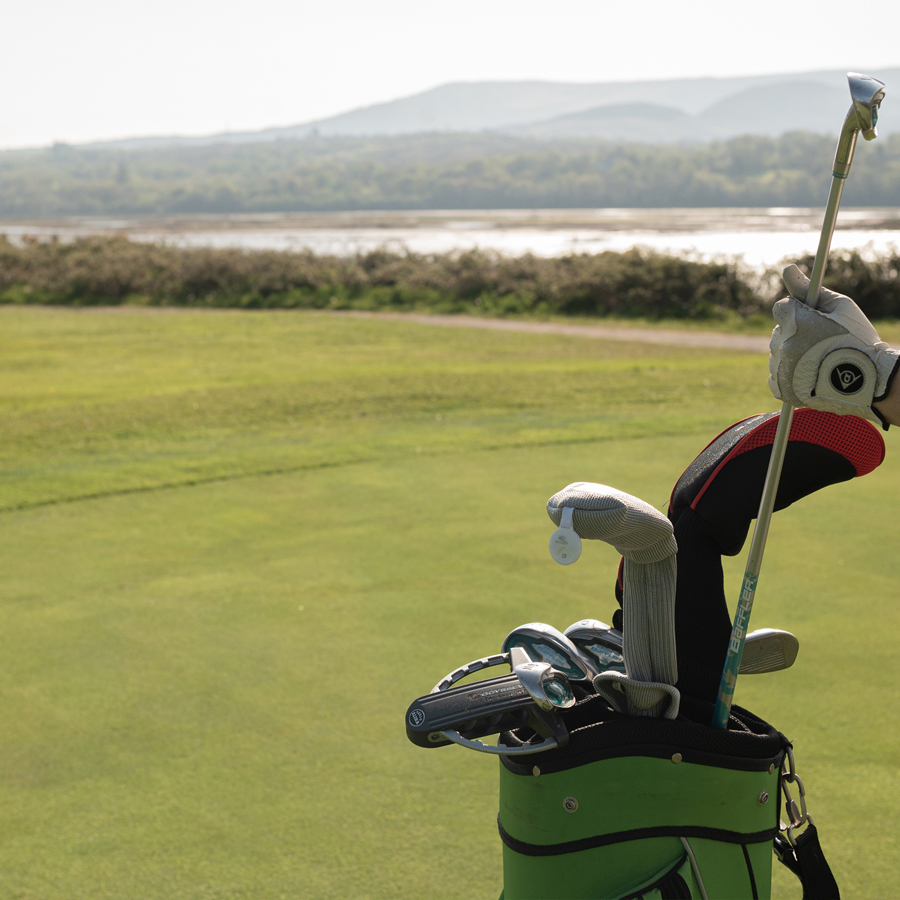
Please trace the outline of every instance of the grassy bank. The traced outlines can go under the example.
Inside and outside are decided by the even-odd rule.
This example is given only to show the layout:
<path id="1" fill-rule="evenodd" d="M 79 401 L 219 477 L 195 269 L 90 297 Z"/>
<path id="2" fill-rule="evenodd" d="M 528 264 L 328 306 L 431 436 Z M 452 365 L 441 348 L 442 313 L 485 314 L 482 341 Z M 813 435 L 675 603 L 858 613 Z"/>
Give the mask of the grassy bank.
<path id="1" fill-rule="evenodd" d="M 773 408 L 763 355 L 428 327 L 300 312 L 101 312 L 16 307 L 0 310 L 0 364 L 3 376 L 0 537 L 6 552 L 1 586 L 0 895 L 19 898 L 496 897 L 503 882 L 496 825 L 497 764 L 453 747 L 425 752 L 406 742 L 401 718 L 409 702 L 459 663 L 495 651 L 509 628 L 534 619 L 562 627 L 586 615 L 609 620 L 617 558 L 612 548 L 590 544 L 579 564 L 563 571 L 548 558 L 546 498 L 572 480 L 601 480 L 662 506 L 677 475 L 708 440 L 737 418 Z M 845 896 L 889 897 L 899 868 L 888 843 L 897 826 L 896 720 L 885 713 L 898 702 L 891 635 L 897 624 L 896 498 L 900 487 L 891 431 L 886 464 L 861 481 L 832 488 L 775 516 L 754 615 L 755 625 L 792 629 L 802 641 L 798 663 L 786 673 L 739 681 L 737 699 L 791 736 L 822 840 Z M 792 876 L 778 874 L 775 896 L 800 897 Z M 743 559 L 734 559 L 726 575 L 736 591 Z"/>

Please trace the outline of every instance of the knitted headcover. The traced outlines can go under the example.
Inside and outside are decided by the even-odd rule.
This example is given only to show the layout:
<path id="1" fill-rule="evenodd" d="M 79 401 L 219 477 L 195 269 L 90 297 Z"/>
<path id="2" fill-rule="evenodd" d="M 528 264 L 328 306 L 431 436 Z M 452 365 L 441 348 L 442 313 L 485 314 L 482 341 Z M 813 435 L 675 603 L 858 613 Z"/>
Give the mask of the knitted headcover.
<path id="1" fill-rule="evenodd" d="M 563 509 L 571 508 L 573 529 L 581 538 L 602 540 L 613 545 L 624 556 L 627 585 L 623 604 L 625 620 L 623 652 L 627 674 L 607 672 L 594 678 L 593 683 L 597 692 L 606 697 L 614 708 L 621 708 L 617 694 L 625 698 L 624 708 L 631 715 L 676 717 L 679 709 L 679 696 L 674 687 L 677 677 L 674 625 L 676 550 L 671 521 L 643 500 L 603 484 L 577 481 L 551 497 L 547 506 L 548 515 L 557 525 L 561 524 Z"/>
<path id="2" fill-rule="evenodd" d="M 721 557 L 739 554 L 759 506 L 779 414 L 769 413 L 750 417 L 730 427 L 711 442 L 684 471 L 672 491 L 668 512 L 677 542 L 676 635 L 678 650 L 679 689 L 684 693 L 714 701 L 731 631 L 731 618 L 724 591 Z M 867 474 L 884 461 L 884 441 L 874 426 L 857 417 L 801 408 L 794 415 L 775 503 L 776 512 L 823 487 Z"/>

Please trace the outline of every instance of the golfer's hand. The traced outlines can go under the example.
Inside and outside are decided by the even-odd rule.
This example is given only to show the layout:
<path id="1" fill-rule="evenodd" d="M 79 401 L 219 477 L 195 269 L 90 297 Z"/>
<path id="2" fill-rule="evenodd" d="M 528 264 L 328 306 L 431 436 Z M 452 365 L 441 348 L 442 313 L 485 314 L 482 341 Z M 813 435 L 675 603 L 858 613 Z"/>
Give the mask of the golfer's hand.
<path id="1" fill-rule="evenodd" d="M 820 292 L 816 309 L 810 309 L 805 303 L 809 281 L 794 264 L 784 269 L 783 278 L 790 296 L 776 303 L 772 311 L 776 324 L 770 343 L 769 386 L 776 399 L 786 401 L 797 407 L 803 406 L 844 414 L 854 414 L 882 424 L 886 430 L 889 423 L 871 406 L 885 397 L 900 363 L 900 354 L 881 341 L 876 331 L 862 311 L 850 298 L 823 288 Z"/>

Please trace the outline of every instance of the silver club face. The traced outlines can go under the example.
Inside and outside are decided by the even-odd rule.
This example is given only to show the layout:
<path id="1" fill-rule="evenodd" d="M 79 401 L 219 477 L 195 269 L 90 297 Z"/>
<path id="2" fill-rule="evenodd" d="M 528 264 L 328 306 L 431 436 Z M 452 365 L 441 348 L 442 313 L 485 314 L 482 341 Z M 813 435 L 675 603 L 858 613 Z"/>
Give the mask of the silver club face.
<path id="1" fill-rule="evenodd" d="M 556 709 L 567 709 L 575 704 L 575 697 L 565 676 L 557 671 L 548 663 L 528 661 L 515 666 L 515 673 L 524 688 L 541 709 L 548 711 Z"/>
<path id="2" fill-rule="evenodd" d="M 622 632 L 598 620 L 592 619 L 583 619 L 569 626 L 564 633 L 584 654 L 588 654 L 597 664 L 601 671 L 616 671 L 625 672 L 626 668 L 622 650 L 623 644 Z"/>
<path id="3" fill-rule="evenodd" d="M 741 659 L 739 674 L 759 674 L 786 669 L 793 665 L 799 651 L 799 641 L 792 633 L 784 631 L 764 628 L 748 633 Z"/>
<path id="4" fill-rule="evenodd" d="M 858 127 L 866 140 L 873 140 L 877 135 L 876 129 L 879 106 L 885 95 L 884 90 L 884 83 L 871 77 L 858 73 L 847 73 L 848 81 L 852 102 L 858 121 Z"/>
<path id="5" fill-rule="evenodd" d="M 877 138 L 877 127 L 878 109 L 885 95 L 883 83 L 871 77 L 857 73 L 848 73 L 848 81 L 852 103 L 845 117 L 835 154 L 833 169 L 834 176 L 842 180 L 849 174 L 858 134 L 861 133 L 867 142 Z M 833 228 L 833 219 L 836 214 L 835 206 L 830 225 L 826 214 L 826 226 Z"/>
<path id="6" fill-rule="evenodd" d="M 552 626 L 542 623 L 527 623 L 511 631 L 503 641 L 502 652 L 509 652 L 513 648 L 521 648 L 531 661 L 547 663 L 571 681 L 591 681 L 594 675 L 599 673 L 595 663 L 583 654 L 569 638 Z"/>

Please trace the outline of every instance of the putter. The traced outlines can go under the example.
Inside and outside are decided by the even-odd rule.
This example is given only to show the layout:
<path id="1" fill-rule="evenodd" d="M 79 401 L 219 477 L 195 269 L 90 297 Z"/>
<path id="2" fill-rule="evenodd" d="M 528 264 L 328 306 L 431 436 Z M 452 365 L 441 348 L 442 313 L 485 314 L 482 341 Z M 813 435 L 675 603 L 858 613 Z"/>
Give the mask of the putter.
<path id="1" fill-rule="evenodd" d="M 747 635 L 738 675 L 763 674 L 783 670 L 792 666 L 796 659 L 799 648 L 799 640 L 788 631 L 762 628 Z M 607 670 L 626 671 L 622 654 L 623 638 L 622 632 L 598 620 L 584 619 L 568 627 L 564 633 L 584 653 L 588 654 Z"/>
<path id="2" fill-rule="evenodd" d="M 793 416 L 793 407 L 786 401 L 782 407 L 774 441 L 741 589 L 712 723 L 713 727 L 727 728 L 748 625 L 787 445 Z M 848 82 L 852 102 L 844 120 L 834 157 L 832 182 L 826 207 L 822 229 L 810 280 L 806 302 L 810 308 L 815 308 L 821 288 L 845 180 L 849 174 L 859 132 L 867 142 L 877 137 L 876 126 L 879 106 L 884 97 L 884 83 L 865 75 L 848 73 Z"/>
<path id="3" fill-rule="evenodd" d="M 582 654 L 572 641 L 556 628 L 543 623 L 527 623 L 511 631 L 503 641 L 502 652 L 511 652 L 513 648 L 522 648 L 530 661 L 547 663 L 571 682 L 592 681 L 594 675 L 599 674 L 599 670 L 593 660 Z"/>

